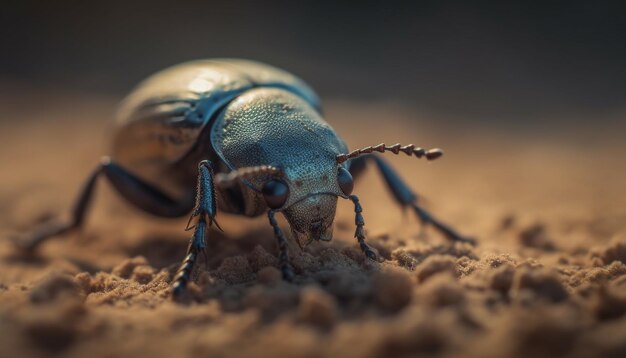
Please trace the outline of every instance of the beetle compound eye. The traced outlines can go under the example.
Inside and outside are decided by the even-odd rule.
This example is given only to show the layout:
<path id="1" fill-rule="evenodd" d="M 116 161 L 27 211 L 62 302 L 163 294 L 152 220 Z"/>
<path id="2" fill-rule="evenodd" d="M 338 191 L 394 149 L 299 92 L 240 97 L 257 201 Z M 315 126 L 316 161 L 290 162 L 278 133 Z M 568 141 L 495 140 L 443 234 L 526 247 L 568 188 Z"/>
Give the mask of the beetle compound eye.
<path id="1" fill-rule="evenodd" d="M 262 192 L 265 200 L 269 208 L 274 209 L 278 209 L 284 205 L 289 195 L 289 188 L 285 182 L 278 180 L 270 180 L 263 185 Z"/>
<path id="2" fill-rule="evenodd" d="M 352 176 L 349 172 L 349 171 L 342 167 L 339 167 L 338 172 L 338 183 L 340 188 L 343 192 L 346 195 L 350 195 L 352 192 L 354 184 Z"/>

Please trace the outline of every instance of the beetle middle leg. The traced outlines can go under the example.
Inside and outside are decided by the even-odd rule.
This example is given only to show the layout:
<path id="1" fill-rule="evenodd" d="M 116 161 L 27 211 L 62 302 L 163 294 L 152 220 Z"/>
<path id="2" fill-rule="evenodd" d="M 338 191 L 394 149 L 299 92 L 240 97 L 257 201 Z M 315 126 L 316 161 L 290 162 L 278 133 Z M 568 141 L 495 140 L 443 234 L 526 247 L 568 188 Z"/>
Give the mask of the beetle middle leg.
<path id="1" fill-rule="evenodd" d="M 418 197 L 400 177 L 396 172 L 384 159 L 374 155 L 366 155 L 353 159 L 350 163 L 350 171 L 354 178 L 359 175 L 365 167 L 366 161 L 370 160 L 374 161 L 376 165 L 397 203 L 405 207 L 410 207 L 415 213 L 423 224 L 430 224 L 444 235 L 448 239 L 454 241 L 467 242 L 472 244 L 476 244 L 475 239 L 462 236 L 449 226 L 443 223 L 432 215 L 418 204 Z"/>
<path id="2" fill-rule="evenodd" d="M 198 175 L 196 193 L 196 201 L 195 206 L 188 222 L 186 230 L 194 230 L 190 240 L 186 255 L 177 273 L 174 278 L 172 286 L 172 294 L 174 299 L 178 299 L 184 292 L 189 281 L 199 254 L 203 252 L 206 260 L 206 241 L 205 236 L 207 230 L 214 222 L 219 229 L 219 226 L 215 220 L 216 212 L 216 202 L 213 178 L 213 173 L 210 161 L 204 160 L 198 164 Z M 191 228 L 190 225 L 196 217 L 197 221 Z"/>

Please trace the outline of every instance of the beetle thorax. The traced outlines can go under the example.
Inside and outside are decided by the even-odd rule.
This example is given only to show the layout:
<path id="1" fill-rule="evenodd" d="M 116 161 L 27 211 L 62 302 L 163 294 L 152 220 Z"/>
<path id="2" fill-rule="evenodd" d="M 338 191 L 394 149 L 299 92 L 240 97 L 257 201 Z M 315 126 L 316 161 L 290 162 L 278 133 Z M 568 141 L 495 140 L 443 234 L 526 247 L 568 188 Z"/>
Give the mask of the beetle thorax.
<path id="1" fill-rule="evenodd" d="M 240 96 L 227 106 L 217 119 L 212 132 L 212 143 L 216 151 L 232 169 L 262 165 L 269 165 L 281 168 L 285 175 L 282 179 L 289 188 L 289 195 L 282 207 L 278 209 L 285 214 L 298 241 L 302 244 L 315 240 L 330 240 L 332 236 L 332 228 L 338 196 L 344 196 L 337 182 L 337 154 L 346 151 L 346 146 L 334 130 L 307 101 L 294 94 L 284 90 L 275 88 L 259 88 L 248 91 Z M 249 179 L 251 189 L 259 192 L 265 183 L 272 178 L 264 177 Z"/>
<path id="2" fill-rule="evenodd" d="M 215 123 L 212 133 L 212 143 L 216 151 L 232 169 L 262 165 L 272 165 L 284 170 L 290 189 L 290 194 L 284 207 L 288 207 L 310 195 L 323 193 L 343 195 L 336 181 L 336 155 L 346 150 L 345 144 L 309 103 L 297 96 L 284 90 L 272 88 L 259 88 L 244 93 L 226 107 Z M 249 181 L 255 189 L 260 190 L 267 178 L 260 177 Z"/>

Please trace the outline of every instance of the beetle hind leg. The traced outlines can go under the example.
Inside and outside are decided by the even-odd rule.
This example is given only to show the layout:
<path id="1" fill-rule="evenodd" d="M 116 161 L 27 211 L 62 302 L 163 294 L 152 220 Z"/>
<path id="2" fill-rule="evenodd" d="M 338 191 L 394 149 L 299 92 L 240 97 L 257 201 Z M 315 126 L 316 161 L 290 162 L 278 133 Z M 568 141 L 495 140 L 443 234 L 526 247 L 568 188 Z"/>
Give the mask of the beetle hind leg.
<path id="1" fill-rule="evenodd" d="M 54 221 L 46 224 L 24 239 L 17 240 L 16 245 L 26 252 L 32 252 L 44 242 L 53 237 L 58 236 L 79 228 L 83 225 L 90 204 L 92 200 L 96 182 L 99 177 L 104 175 L 118 193 L 133 205 L 145 211 L 159 216 L 170 217 L 180 216 L 189 210 L 188 206 L 169 197 L 156 188 L 137 177 L 124 168 L 105 156 L 101 162 L 91 174 L 85 183 L 77 199 L 69 222 Z"/>
<path id="2" fill-rule="evenodd" d="M 363 169 L 366 160 L 373 160 L 376 164 L 384 179 L 388 187 L 392 193 L 397 203 L 405 207 L 410 207 L 424 225 L 431 225 L 440 232 L 448 239 L 452 241 L 466 242 L 475 245 L 476 243 L 475 239 L 462 236 L 449 226 L 443 223 L 432 215 L 418 204 L 418 197 L 408 186 L 388 163 L 382 158 L 372 155 L 368 155 L 354 159 L 350 166 L 350 170 L 354 176 L 358 175 Z"/>

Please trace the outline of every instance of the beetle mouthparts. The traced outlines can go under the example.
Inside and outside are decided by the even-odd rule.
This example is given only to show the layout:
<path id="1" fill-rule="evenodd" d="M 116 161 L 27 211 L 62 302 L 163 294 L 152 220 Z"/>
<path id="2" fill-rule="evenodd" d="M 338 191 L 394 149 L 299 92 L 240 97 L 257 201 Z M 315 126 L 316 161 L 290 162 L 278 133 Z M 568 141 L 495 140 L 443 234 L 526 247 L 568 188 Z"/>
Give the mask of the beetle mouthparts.
<path id="1" fill-rule="evenodd" d="M 308 237 L 307 239 L 306 235 L 298 233 L 294 231 L 292 233 L 295 238 L 295 240 L 300 248 L 302 250 L 303 250 L 314 241 L 313 237 Z"/>
<path id="2" fill-rule="evenodd" d="M 322 220 L 320 219 L 318 220 L 312 221 L 309 226 L 311 231 L 314 232 L 315 232 L 319 231 L 322 227 Z"/>

